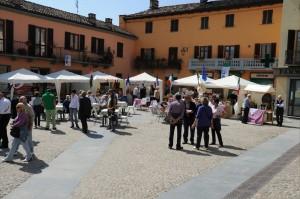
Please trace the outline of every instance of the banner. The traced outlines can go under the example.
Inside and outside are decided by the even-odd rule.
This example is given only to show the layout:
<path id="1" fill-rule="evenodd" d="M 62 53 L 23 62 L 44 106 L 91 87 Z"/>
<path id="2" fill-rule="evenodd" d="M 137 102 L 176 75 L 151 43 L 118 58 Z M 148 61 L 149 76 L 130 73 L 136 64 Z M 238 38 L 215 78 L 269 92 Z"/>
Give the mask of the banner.
<path id="1" fill-rule="evenodd" d="M 221 78 L 223 78 L 229 76 L 230 67 L 222 67 L 221 74 Z"/>
<path id="2" fill-rule="evenodd" d="M 253 124 L 262 125 L 263 125 L 264 121 L 264 116 L 265 110 L 250 108 L 249 114 L 248 117 L 248 122 Z"/>
<path id="3" fill-rule="evenodd" d="M 65 57 L 64 62 L 65 60 L 65 66 L 66 66 L 70 67 L 71 65 L 71 55 L 65 55 L 64 59 Z"/>

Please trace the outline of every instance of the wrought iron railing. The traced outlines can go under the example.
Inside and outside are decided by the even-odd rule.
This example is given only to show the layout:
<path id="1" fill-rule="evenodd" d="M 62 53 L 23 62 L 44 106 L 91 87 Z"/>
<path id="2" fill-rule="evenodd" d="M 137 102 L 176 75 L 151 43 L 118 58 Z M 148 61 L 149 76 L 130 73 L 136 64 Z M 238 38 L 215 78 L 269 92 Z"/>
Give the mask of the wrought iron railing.
<path id="1" fill-rule="evenodd" d="M 286 51 L 285 64 L 288 65 L 300 65 L 300 49 L 296 49 L 298 50 L 288 50 Z"/>

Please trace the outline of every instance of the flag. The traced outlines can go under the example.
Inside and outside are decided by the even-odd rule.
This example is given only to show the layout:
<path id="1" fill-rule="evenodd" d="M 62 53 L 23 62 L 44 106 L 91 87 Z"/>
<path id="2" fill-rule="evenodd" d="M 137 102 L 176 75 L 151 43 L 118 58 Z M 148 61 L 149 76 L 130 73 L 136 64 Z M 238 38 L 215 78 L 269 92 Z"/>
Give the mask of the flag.
<path id="1" fill-rule="evenodd" d="M 78 0 L 76 0 L 75 4 L 77 11 L 77 15 L 78 13 L 79 4 Z"/>
<path id="2" fill-rule="evenodd" d="M 90 89 L 93 85 L 93 69 L 91 69 L 90 72 L 90 79 L 89 83 L 90 85 Z"/>
<path id="3" fill-rule="evenodd" d="M 126 80 L 126 86 L 127 88 L 130 84 L 129 74 L 128 77 Z"/>
<path id="4" fill-rule="evenodd" d="M 197 76 L 197 78 L 198 88 L 200 85 L 200 77 L 199 72 L 196 72 Z"/>
<path id="5" fill-rule="evenodd" d="M 240 77 L 238 78 L 237 87 L 237 92 L 239 93 L 237 93 L 239 96 L 240 88 Z"/>
<path id="6" fill-rule="evenodd" d="M 207 75 L 206 70 L 204 64 L 202 67 L 202 79 L 203 81 L 207 81 Z"/>
<path id="7" fill-rule="evenodd" d="M 173 80 L 173 75 L 174 74 L 170 75 L 168 80 L 167 83 L 168 87 L 169 85 L 170 93 L 171 93 L 172 84 Z"/>
<path id="8" fill-rule="evenodd" d="M 157 75 L 156 78 L 156 87 L 159 86 L 159 80 Z"/>

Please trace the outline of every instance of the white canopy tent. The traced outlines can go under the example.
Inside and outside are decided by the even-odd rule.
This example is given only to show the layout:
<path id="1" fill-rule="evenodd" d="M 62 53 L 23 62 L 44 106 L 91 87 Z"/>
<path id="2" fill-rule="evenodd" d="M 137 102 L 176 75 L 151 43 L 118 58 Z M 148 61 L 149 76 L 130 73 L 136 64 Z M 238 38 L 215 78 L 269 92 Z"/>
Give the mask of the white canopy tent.
<path id="1" fill-rule="evenodd" d="M 62 83 L 88 83 L 90 79 L 86 77 L 70 72 L 66 70 L 60 70 L 62 71 L 55 72 L 50 74 L 45 77 L 49 78 L 53 78 L 55 83 L 57 94 L 58 98 L 60 99 L 61 82 Z"/>
<path id="2" fill-rule="evenodd" d="M 107 82 L 112 83 L 116 81 L 122 82 L 124 86 L 123 79 L 121 79 L 117 77 L 98 71 L 96 71 L 92 73 L 93 75 L 93 91 L 96 91 L 97 87 L 97 85 L 100 86 L 100 83 L 104 83 Z M 85 74 L 87 75 L 83 75 L 86 77 L 90 79 L 91 74 Z"/>
<path id="3" fill-rule="evenodd" d="M 150 75 L 149 74 L 144 72 L 140 74 L 129 78 L 130 83 L 140 84 L 144 83 L 148 84 L 152 84 L 156 83 L 156 77 L 154 77 Z M 160 92 L 160 101 L 162 101 L 163 97 L 163 87 L 162 83 L 163 84 L 162 80 L 158 79 Z"/>
<path id="4" fill-rule="evenodd" d="M 256 92 L 261 93 L 275 93 L 275 89 L 270 85 L 255 85 L 249 84 L 251 85 L 247 85 L 244 89 L 246 91 Z"/>
<path id="5" fill-rule="evenodd" d="M 230 76 L 213 81 L 215 82 L 213 83 L 221 88 L 224 88 L 237 90 L 238 88 L 238 84 L 240 84 L 240 89 L 244 89 L 247 85 L 259 85 L 255 83 L 241 78 L 240 79 L 240 83 L 238 83 L 239 79 L 239 77 L 235 76 L 236 75 L 232 75 Z"/>
<path id="6" fill-rule="evenodd" d="M 175 80 L 173 83 L 173 85 L 180 86 L 190 86 L 197 87 L 198 85 L 198 79 L 197 75 L 193 75 L 191 76 Z M 199 83 L 202 84 L 207 88 L 216 88 L 216 85 L 214 83 L 215 80 L 212 79 L 207 77 L 207 79 L 206 81 L 202 80 L 202 76 L 200 74 L 199 79 Z"/>
<path id="7" fill-rule="evenodd" d="M 54 79 L 50 77 L 46 77 L 38 74 L 26 69 L 22 68 L 23 69 L 20 69 L 6 73 L 0 75 L 0 82 L 3 83 L 17 84 L 32 83 L 54 83 Z M 12 86 L 11 89 L 11 99 L 13 98 L 14 88 L 14 86 Z"/>

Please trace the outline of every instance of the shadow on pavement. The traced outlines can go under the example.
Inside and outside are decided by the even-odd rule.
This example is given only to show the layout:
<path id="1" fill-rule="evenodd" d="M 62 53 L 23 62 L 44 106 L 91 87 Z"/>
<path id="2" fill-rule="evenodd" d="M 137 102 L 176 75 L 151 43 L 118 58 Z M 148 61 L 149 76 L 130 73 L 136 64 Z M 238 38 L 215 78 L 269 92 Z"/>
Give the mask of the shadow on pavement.
<path id="1" fill-rule="evenodd" d="M 41 160 L 37 158 L 35 158 L 35 159 L 29 162 L 30 163 L 16 162 L 9 162 L 9 164 L 13 164 L 17 165 L 22 166 L 20 169 L 21 171 L 33 174 L 37 174 L 42 172 L 43 169 L 49 166 L 47 163 L 42 160 Z"/>
<path id="2" fill-rule="evenodd" d="M 290 126 L 282 124 L 284 125 L 281 127 L 285 128 L 289 128 L 300 129 L 300 127 Z"/>
<path id="3" fill-rule="evenodd" d="M 234 157 L 238 156 L 239 155 L 226 151 L 221 151 L 217 148 L 212 148 L 211 146 L 207 152 L 208 152 L 208 153 L 221 156 Z"/>
<path id="4" fill-rule="evenodd" d="M 117 130 L 116 130 L 113 132 L 111 133 L 116 133 L 114 134 L 125 136 L 125 135 L 129 136 L 133 135 L 131 133 L 123 131 Z"/>
<path id="5" fill-rule="evenodd" d="M 38 141 L 33 141 L 33 146 L 37 146 L 40 142 Z"/>
<path id="6" fill-rule="evenodd" d="M 246 150 L 246 149 L 233 146 L 229 145 L 224 145 L 224 147 L 223 148 L 237 150 Z"/>
<path id="7" fill-rule="evenodd" d="M 95 139 L 100 139 L 104 137 L 103 135 L 99 134 L 95 131 L 93 131 L 89 130 L 89 133 L 85 134 L 87 137 Z"/>
<path id="8" fill-rule="evenodd" d="M 197 150 L 198 151 L 194 150 L 190 150 L 182 149 L 181 151 L 191 155 L 195 155 L 208 156 L 212 156 L 210 154 L 202 153 L 201 152 Z"/>
<path id="9" fill-rule="evenodd" d="M 65 135 L 66 133 L 60 130 L 52 130 L 51 133 L 57 135 Z"/>

